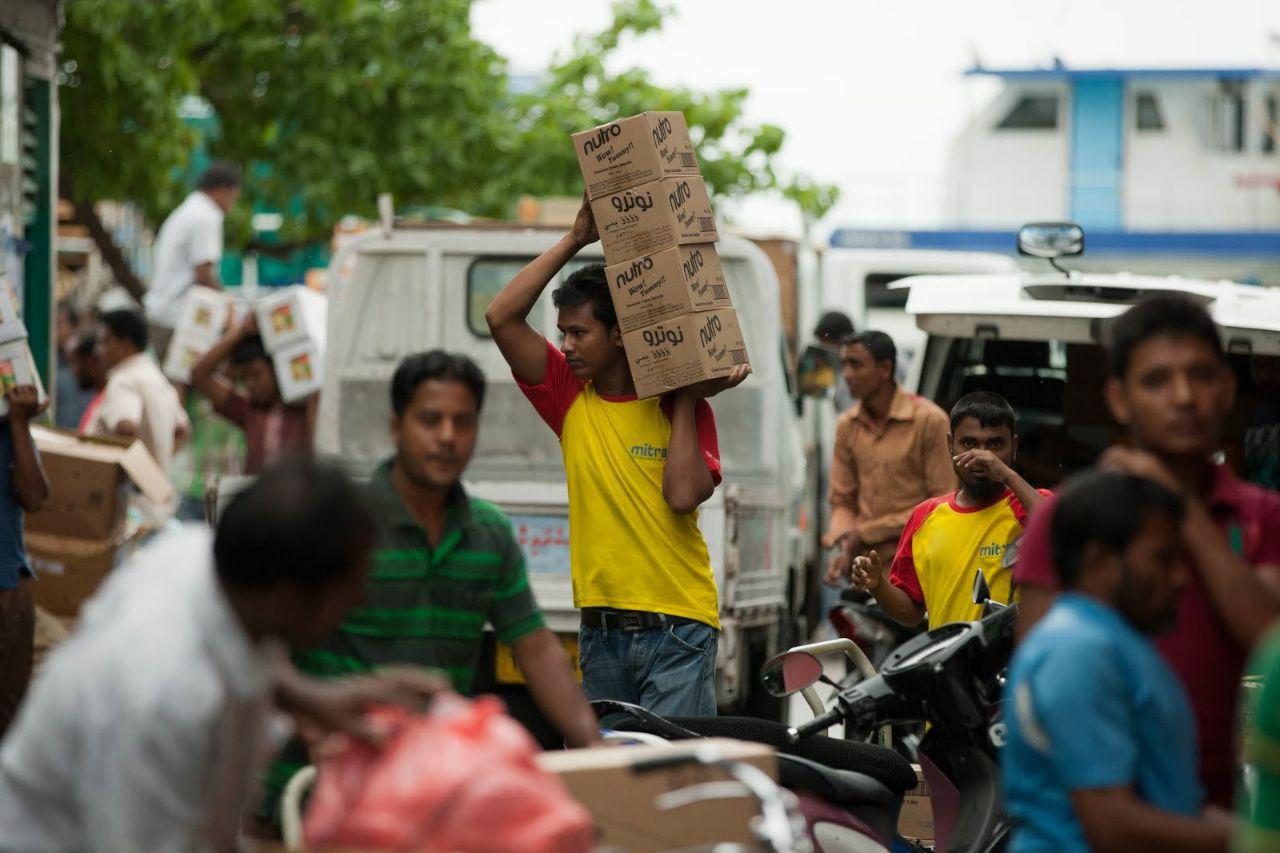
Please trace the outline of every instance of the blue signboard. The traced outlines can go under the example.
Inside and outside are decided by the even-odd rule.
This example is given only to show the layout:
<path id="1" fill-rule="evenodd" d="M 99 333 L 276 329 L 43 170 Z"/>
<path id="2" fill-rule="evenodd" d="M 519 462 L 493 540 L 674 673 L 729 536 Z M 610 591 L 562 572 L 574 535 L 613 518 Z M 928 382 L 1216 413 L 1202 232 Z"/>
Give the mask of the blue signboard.
<path id="1" fill-rule="evenodd" d="M 516 515 L 509 516 L 526 560 L 528 574 L 568 574 L 570 570 L 568 528 L 568 517 L 549 515 Z"/>

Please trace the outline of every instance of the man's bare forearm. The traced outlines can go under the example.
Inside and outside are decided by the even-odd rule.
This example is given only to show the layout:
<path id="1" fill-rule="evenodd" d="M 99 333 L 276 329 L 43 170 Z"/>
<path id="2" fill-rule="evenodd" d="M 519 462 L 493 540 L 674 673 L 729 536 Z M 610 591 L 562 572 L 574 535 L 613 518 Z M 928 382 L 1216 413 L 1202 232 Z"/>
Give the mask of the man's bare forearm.
<path id="1" fill-rule="evenodd" d="M 696 399 L 686 395 L 677 393 L 673 402 L 670 437 L 667 458 L 664 466 L 663 489 L 664 498 L 673 511 L 680 514 L 691 513 L 714 493 L 714 481 L 700 448 L 697 435 L 696 416 Z"/>
<path id="2" fill-rule="evenodd" d="M 1009 473 L 1005 480 L 1006 485 L 1022 505 L 1028 515 L 1032 514 L 1044 500 L 1044 496 L 1033 487 L 1017 472 L 1010 469 Z"/>
<path id="3" fill-rule="evenodd" d="M 1196 498 L 1187 502 L 1187 515 L 1183 523 L 1183 539 L 1216 610 L 1239 644 L 1246 649 L 1251 649 L 1280 615 L 1280 598 L 1234 550 L 1202 502 Z"/>
<path id="4" fill-rule="evenodd" d="M 550 630 L 544 628 L 516 642 L 513 649 L 518 664 L 525 677 L 537 705 L 564 737 L 567 744 L 572 747 L 590 746 L 600 741 L 599 724 L 576 679 L 568 657 L 558 639 Z"/>
<path id="5" fill-rule="evenodd" d="M 546 287 L 583 245 L 571 234 L 567 234 L 550 249 L 524 267 L 493 300 L 484 316 L 493 338 L 516 377 L 526 384 L 535 385 L 543 381 L 546 369 L 546 340 L 528 322 L 528 317 Z"/>
<path id="6" fill-rule="evenodd" d="M 907 627 L 912 627 L 920 623 L 924 615 L 924 608 L 918 604 L 903 590 L 884 579 L 873 593 L 876 600 L 887 614 L 897 622 Z"/>

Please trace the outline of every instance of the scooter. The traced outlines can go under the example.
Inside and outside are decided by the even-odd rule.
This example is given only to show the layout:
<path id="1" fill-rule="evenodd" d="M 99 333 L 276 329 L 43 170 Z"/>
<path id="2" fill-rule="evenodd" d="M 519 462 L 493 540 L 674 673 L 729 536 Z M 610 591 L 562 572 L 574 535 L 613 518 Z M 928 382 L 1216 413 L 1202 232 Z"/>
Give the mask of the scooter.
<path id="1" fill-rule="evenodd" d="M 613 732 L 606 739 L 615 740 L 634 732 L 674 740 L 714 737 L 726 737 L 766 744 L 778 750 L 779 783 L 796 796 L 810 846 L 823 853 L 884 853 L 890 849 L 920 851 L 914 845 L 903 847 L 895 829 L 904 794 L 916 785 L 916 776 L 909 763 L 892 750 L 869 744 L 818 736 L 792 740 L 785 725 L 766 720 L 741 717 L 686 717 L 664 718 L 635 705 L 610 701 L 595 701 L 592 706 Z"/>
<path id="2" fill-rule="evenodd" d="M 1004 607 L 988 602 L 991 612 L 978 622 L 946 624 L 913 639 L 891 653 L 877 675 L 837 691 L 832 709 L 788 730 L 788 740 L 798 745 L 841 722 L 849 733 L 869 732 L 887 725 L 926 721 L 931 726 L 919 746 L 917 756 L 932 794 L 936 849 L 944 851 L 1002 851 L 1008 844 L 1011 826 L 1002 809 L 998 753 L 1005 740 L 1005 727 L 999 716 L 1004 670 L 1012 653 L 1017 605 Z M 762 675 L 766 688 L 777 697 L 788 696 L 811 687 L 822 679 L 822 663 L 810 653 L 795 649 L 768 662 Z"/>

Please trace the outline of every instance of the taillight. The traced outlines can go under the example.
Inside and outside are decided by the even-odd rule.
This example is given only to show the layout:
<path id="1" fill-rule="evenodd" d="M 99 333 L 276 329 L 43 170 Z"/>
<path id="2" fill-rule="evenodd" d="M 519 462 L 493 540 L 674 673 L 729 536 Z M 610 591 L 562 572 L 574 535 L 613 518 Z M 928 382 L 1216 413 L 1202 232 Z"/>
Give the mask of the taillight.
<path id="1" fill-rule="evenodd" d="M 828 618 L 838 635 L 842 638 L 858 642 L 857 630 L 854 620 L 846 607 L 836 606 L 829 611 Z"/>

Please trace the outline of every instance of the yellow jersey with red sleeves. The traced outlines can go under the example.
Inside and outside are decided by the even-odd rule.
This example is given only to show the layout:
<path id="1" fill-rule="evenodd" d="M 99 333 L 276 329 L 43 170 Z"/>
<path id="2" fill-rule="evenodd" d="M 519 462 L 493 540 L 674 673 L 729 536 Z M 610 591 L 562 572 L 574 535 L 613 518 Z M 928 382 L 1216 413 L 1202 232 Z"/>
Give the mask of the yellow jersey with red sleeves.
<path id="1" fill-rule="evenodd" d="M 991 600 L 1007 604 L 1013 600 L 1012 570 L 1017 542 L 1027 518 L 1027 511 L 1009 489 L 999 498 L 986 506 L 963 507 L 958 504 L 954 493 L 926 500 L 915 508 L 901 536 L 890 574 L 890 582 L 927 610 L 929 627 L 935 627 L 954 622 L 979 620 L 982 615 L 982 604 L 974 602 L 975 591 L 981 587 Z"/>
<path id="2" fill-rule="evenodd" d="M 575 606 L 655 612 L 692 619 L 718 628 L 718 595 L 706 544 L 698 525 L 698 513 L 676 514 L 664 500 L 662 483 L 671 431 L 669 400 L 611 396 L 600 395 L 590 383 L 576 379 L 561 352 L 548 341 L 548 363 L 542 383 L 532 386 L 517 382 L 538 413 L 560 438 L 569 498 L 570 557 Z M 704 399 L 694 408 L 699 447 L 717 486 L 721 480 L 718 445 L 713 412 Z"/>

